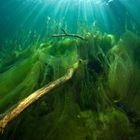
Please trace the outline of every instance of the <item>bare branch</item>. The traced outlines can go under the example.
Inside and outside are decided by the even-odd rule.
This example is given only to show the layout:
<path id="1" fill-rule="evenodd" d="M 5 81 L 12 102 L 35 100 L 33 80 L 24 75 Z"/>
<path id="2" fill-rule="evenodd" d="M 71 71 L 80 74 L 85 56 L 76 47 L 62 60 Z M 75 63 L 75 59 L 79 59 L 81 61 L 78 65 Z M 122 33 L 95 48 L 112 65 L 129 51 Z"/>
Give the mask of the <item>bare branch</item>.
<path id="1" fill-rule="evenodd" d="M 70 69 L 69 69 L 68 73 L 62 77 L 53 82 L 52 82 L 49 84 L 41 88 L 34 92 L 26 98 L 24 99 L 10 111 L 5 114 L 4 115 L 0 120 L 0 133 L 3 133 L 4 130 L 7 125 L 19 115 L 27 108 L 32 104 L 51 91 L 59 87 L 71 79 L 74 73 L 77 68 L 72 68 Z"/>
<path id="2" fill-rule="evenodd" d="M 68 34 L 62 27 L 61 29 L 64 34 Z"/>
<path id="3" fill-rule="evenodd" d="M 78 38 L 82 40 L 85 40 L 85 38 L 77 34 L 71 34 L 67 33 L 63 28 L 61 29 L 64 34 L 53 34 L 52 37 L 73 37 Z"/>

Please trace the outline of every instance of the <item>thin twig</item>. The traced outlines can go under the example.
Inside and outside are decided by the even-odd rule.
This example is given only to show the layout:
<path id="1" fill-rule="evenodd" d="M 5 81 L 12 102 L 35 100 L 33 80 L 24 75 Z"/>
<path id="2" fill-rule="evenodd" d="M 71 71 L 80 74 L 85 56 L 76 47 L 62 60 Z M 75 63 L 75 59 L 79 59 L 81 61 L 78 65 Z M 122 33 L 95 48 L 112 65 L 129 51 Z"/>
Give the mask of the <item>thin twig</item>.
<path id="1" fill-rule="evenodd" d="M 63 28 L 61 29 L 64 34 L 53 34 L 52 37 L 73 37 L 78 38 L 82 40 L 85 40 L 85 38 L 77 34 L 71 34 L 67 33 Z"/>
<path id="2" fill-rule="evenodd" d="M 11 110 L 4 115 L 3 118 L 0 119 L 0 133 L 3 133 L 4 130 L 7 125 L 25 110 L 25 109 L 38 100 L 43 96 L 50 92 L 51 91 L 59 87 L 71 79 L 74 73 L 77 68 L 73 68 L 69 69 L 68 73 L 62 77 L 53 82 L 52 82 L 49 84 L 39 89 L 30 95 L 26 98 L 22 100 L 22 101 Z"/>

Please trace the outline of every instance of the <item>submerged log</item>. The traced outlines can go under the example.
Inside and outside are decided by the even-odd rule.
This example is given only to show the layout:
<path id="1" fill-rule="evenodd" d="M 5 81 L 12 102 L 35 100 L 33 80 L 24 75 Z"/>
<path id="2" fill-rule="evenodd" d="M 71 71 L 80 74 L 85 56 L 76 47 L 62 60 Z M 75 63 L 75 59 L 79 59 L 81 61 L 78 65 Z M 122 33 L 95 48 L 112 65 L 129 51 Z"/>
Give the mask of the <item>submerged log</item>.
<path id="1" fill-rule="evenodd" d="M 67 74 L 60 78 L 56 80 L 41 88 L 34 92 L 26 98 L 24 99 L 20 102 L 13 108 L 8 112 L 4 114 L 5 115 L 1 118 L 0 119 L 0 133 L 3 133 L 4 130 L 7 125 L 19 115 L 27 108 L 32 104 L 48 93 L 55 89 L 59 87 L 70 80 L 73 76 L 77 68 L 77 67 L 73 68 L 72 68 L 68 70 Z"/>

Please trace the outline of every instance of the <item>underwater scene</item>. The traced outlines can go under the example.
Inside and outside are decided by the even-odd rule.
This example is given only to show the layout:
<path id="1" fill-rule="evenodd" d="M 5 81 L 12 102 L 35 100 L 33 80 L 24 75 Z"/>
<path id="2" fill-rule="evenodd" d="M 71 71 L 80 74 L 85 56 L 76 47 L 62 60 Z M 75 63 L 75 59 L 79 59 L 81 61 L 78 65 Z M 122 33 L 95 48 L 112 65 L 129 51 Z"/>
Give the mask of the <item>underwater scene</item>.
<path id="1" fill-rule="evenodd" d="M 1 0 L 0 3 L 0 140 L 140 140 L 140 0 Z"/>

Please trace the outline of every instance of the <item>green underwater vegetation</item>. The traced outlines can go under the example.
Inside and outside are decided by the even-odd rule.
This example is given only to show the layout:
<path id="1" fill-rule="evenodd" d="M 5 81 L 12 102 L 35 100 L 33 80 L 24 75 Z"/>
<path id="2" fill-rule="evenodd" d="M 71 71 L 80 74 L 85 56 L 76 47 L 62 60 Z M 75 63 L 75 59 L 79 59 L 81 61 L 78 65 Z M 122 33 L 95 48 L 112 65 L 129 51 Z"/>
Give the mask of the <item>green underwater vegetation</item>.
<path id="1" fill-rule="evenodd" d="M 93 31 L 84 31 L 78 33 L 84 37 L 84 41 L 78 38 L 69 37 L 55 38 L 48 38 L 46 37 L 39 42 L 36 36 L 34 43 L 28 43 L 28 46 L 22 48 L 16 39 L 16 41 L 8 41 L 4 44 L 9 47 L 5 51 L 4 46 L 0 52 L 0 108 L 1 118 L 18 103 L 25 98 L 38 89 L 59 78 L 66 74 L 67 70 L 78 65 L 78 67 L 71 80 L 44 96 L 29 107 L 7 126 L 0 138 L 3 140 L 54 140 L 140 140 L 140 90 L 140 36 L 130 31 L 127 31 L 119 37 L 112 34 L 103 33 L 97 30 L 93 29 Z"/>

